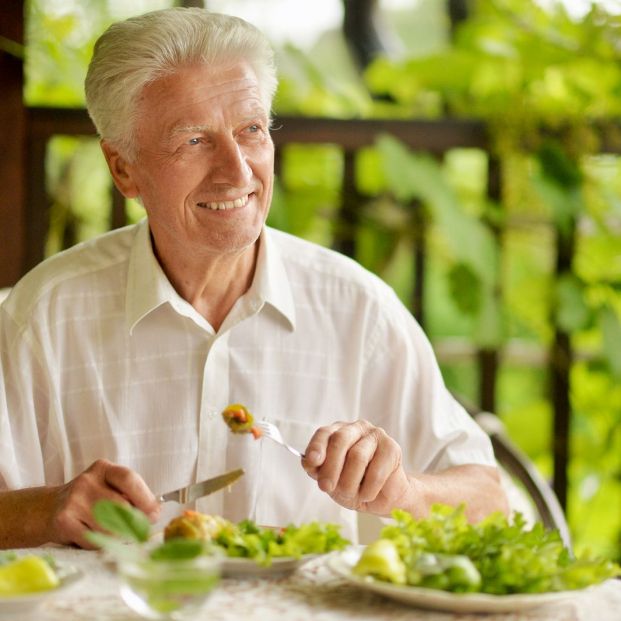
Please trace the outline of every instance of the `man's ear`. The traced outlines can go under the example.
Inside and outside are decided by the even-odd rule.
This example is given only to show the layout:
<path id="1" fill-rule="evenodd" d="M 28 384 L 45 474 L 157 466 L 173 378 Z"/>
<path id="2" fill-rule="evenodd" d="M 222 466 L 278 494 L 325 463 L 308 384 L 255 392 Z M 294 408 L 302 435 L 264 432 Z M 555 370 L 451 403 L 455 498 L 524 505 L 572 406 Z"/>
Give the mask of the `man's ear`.
<path id="1" fill-rule="evenodd" d="M 127 198 L 134 198 L 139 197 L 140 193 L 136 183 L 133 178 L 131 170 L 132 168 L 125 157 L 119 153 L 117 149 L 105 140 L 101 140 L 100 145 L 115 184 L 120 192 Z"/>

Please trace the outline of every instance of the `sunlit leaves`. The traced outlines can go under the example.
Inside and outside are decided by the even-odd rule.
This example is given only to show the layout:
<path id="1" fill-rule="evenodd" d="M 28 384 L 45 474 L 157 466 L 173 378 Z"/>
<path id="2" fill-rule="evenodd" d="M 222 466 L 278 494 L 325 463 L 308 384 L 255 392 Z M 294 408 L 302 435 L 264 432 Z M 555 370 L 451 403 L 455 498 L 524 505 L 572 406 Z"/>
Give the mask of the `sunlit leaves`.
<path id="1" fill-rule="evenodd" d="M 602 345 L 605 356 L 615 377 L 621 379 L 621 325 L 618 314 L 611 308 L 607 307 L 603 307 L 600 311 L 599 316 L 599 320 L 602 333 Z"/>
<path id="2" fill-rule="evenodd" d="M 571 274 L 566 274 L 557 281 L 556 286 L 556 322 L 562 329 L 568 332 L 572 332 L 587 328 L 592 320 L 592 311 L 585 301 L 584 286 L 577 277 Z"/>
<path id="3" fill-rule="evenodd" d="M 468 265 L 464 263 L 457 263 L 449 270 L 449 286 L 453 299 L 460 311 L 471 315 L 479 312 L 481 307 L 482 290 L 481 281 Z"/>
<path id="4" fill-rule="evenodd" d="M 415 198 L 422 200 L 429 208 L 435 222 L 449 241 L 450 247 L 456 258 L 471 266 L 473 270 L 486 285 L 492 285 L 495 281 L 497 266 L 497 248 L 490 231 L 477 219 L 465 214 L 451 187 L 444 180 L 440 165 L 428 155 L 409 152 L 401 143 L 391 136 L 381 136 L 376 143 L 382 156 L 384 172 L 390 189 L 399 200 L 407 202 Z"/>
<path id="5" fill-rule="evenodd" d="M 454 292 L 465 293 L 464 289 L 469 289 L 463 302 L 476 315 L 477 321 L 473 337 L 479 345 L 494 346 L 500 342 L 502 335 L 500 312 L 494 290 L 498 273 L 498 248 L 490 229 L 476 217 L 472 217 L 463 210 L 453 190 L 444 178 L 441 166 L 428 155 L 413 153 L 392 136 L 381 136 L 376 143 L 381 156 L 385 178 L 391 191 L 399 201 L 407 203 L 414 199 L 419 200 L 428 208 L 436 225 L 446 240 L 456 265 L 461 265 L 457 273 L 453 271 L 451 283 Z M 457 290 L 456 275 L 468 276 L 464 286 Z"/>

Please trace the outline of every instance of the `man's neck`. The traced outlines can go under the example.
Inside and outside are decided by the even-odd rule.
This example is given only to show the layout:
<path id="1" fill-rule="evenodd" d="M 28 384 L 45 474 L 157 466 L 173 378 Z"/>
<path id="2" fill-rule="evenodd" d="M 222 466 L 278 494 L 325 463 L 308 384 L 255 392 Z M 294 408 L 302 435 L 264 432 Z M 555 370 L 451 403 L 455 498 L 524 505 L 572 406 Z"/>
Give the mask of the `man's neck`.
<path id="1" fill-rule="evenodd" d="M 194 261 L 168 261 L 155 252 L 163 270 L 176 291 L 202 315 L 217 332 L 237 300 L 250 288 L 254 276 L 259 244 L 259 240 L 239 254 L 223 255 L 204 255 Z"/>

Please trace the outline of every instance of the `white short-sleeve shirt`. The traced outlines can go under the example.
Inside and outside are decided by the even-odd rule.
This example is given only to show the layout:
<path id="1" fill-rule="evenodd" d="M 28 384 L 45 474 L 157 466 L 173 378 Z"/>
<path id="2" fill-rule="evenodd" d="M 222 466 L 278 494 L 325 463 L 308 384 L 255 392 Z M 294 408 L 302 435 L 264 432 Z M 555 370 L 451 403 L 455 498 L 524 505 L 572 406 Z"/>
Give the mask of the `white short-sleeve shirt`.
<path id="1" fill-rule="evenodd" d="M 71 479 L 101 457 L 137 470 L 156 495 L 239 466 L 247 473 L 233 487 L 197 502 L 198 510 L 238 520 L 249 517 L 262 524 L 277 525 L 321 519 L 342 524 L 343 535 L 356 540 L 356 516 L 321 492 L 293 455 L 273 443 L 230 433 L 219 414 L 230 403 L 244 403 L 257 418 L 273 420 L 289 443 L 303 450 L 318 426 L 364 418 L 381 427 L 400 443 L 408 472 L 432 472 L 463 463 L 495 464 L 489 439 L 447 392 L 429 342 L 414 319 L 388 285 L 353 261 L 328 249 L 266 227 L 262 232 L 254 281 L 249 291 L 239 299 L 217 333 L 173 288 L 153 255 L 147 220 L 79 245 L 45 261 L 25 276 L 0 308 L 0 489 L 59 484 Z"/>

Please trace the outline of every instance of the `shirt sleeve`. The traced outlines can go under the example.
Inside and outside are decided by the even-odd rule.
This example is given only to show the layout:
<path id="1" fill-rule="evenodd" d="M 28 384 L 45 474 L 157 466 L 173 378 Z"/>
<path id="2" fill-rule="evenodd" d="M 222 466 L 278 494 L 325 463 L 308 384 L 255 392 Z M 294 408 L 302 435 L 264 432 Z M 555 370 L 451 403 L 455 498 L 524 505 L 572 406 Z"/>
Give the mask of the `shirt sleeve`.
<path id="1" fill-rule="evenodd" d="M 0 490 L 15 489 L 45 484 L 45 479 L 40 434 L 42 430 L 36 414 L 37 410 L 46 410 L 41 391 L 41 371 L 25 336 L 8 313 L 0 305 Z"/>
<path id="2" fill-rule="evenodd" d="M 406 470 L 410 472 L 437 472 L 456 465 L 471 464 L 496 465 L 491 442 L 487 435 L 450 393 L 445 384 L 430 342 L 412 315 L 391 291 L 378 313 L 374 337 L 368 349 L 363 374 L 362 415 L 381 427 L 401 445 Z"/>

